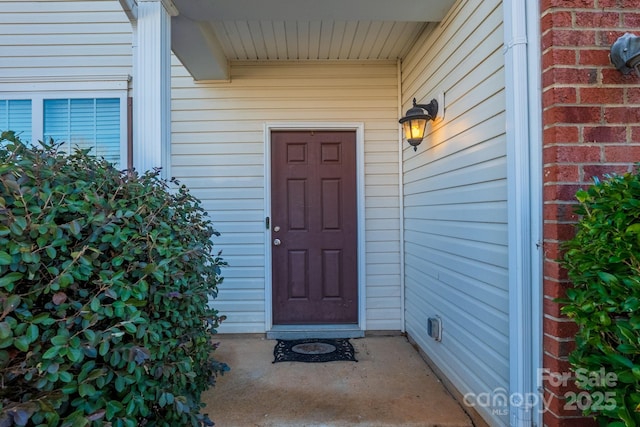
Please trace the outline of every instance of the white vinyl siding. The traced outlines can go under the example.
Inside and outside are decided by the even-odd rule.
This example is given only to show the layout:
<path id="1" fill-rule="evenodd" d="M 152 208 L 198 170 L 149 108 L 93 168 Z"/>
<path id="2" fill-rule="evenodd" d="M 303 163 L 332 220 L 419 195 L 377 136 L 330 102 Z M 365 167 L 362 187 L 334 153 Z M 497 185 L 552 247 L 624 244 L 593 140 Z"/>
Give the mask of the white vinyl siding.
<path id="1" fill-rule="evenodd" d="M 32 124 L 32 105 L 31 100 L 20 99 L 10 100 L 4 100 L 0 99 L 0 133 L 4 131 L 12 131 L 24 142 L 30 142 L 32 138 L 31 132 Z"/>
<path id="2" fill-rule="evenodd" d="M 415 152 L 404 142 L 403 164 L 405 231 L 406 328 L 409 333 L 463 395 L 498 392 L 508 396 L 509 384 L 509 326 L 507 212 L 507 184 L 502 4 L 500 0 L 472 0 L 456 4 L 442 23 L 430 26 L 402 64 L 403 111 L 408 109 L 413 96 L 425 103 L 442 91 L 445 97 L 445 120 L 433 122 L 425 139 Z M 427 335 L 427 317 L 442 317 L 443 334 L 441 343 L 435 341 Z M 508 417 L 488 408 L 476 408 L 491 425 L 508 425 Z"/>
<path id="3" fill-rule="evenodd" d="M 58 77 L 98 75 L 102 76 L 131 74 L 132 58 L 131 54 L 132 28 L 118 1 L 113 0 L 57 1 L 30 1 L 20 0 L 14 1 L 0 0 L 0 82 L 5 78 L 43 77 L 55 82 Z"/>
<path id="4" fill-rule="evenodd" d="M 202 200 L 221 236 L 213 239 L 230 265 L 223 270 L 224 281 L 214 307 L 228 317 L 219 330 L 226 333 L 265 331 L 265 271 L 265 223 L 264 128 L 268 122 L 364 123 L 365 200 L 366 326 L 368 330 L 401 330 L 400 271 L 397 112 L 397 67 L 395 62 L 278 62 L 274 63 L 240 62 L 231 64 L 231 83 L 195 83 L 174 56 L 172 91 L 172 175 L 188 186 L 195 195 Z"/>

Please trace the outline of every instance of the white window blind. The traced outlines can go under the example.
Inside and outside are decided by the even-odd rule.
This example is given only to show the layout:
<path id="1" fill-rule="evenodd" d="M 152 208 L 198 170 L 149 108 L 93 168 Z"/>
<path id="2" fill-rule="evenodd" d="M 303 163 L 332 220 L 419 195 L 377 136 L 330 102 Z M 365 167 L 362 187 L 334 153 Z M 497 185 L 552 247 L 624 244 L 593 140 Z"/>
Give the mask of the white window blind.
<path id="1" fill-rule="evenodd" d="M 90 154 L 102 157 L 114 164 L 119 164 L 120 160 L 120 98 L 92 98 L 88 99 L 44 99 L 44 138 L 48 142 L 51 137 L 56 142 L 66 142 L 63 146 L 69 153 L 76 149 L 91 149 Z"/>
<path id="2" fill-rule="evenodd" d="M 20 138 L 24 142 L 32 142 L 32 100 L 0 100 L 0 132 L 5 131 L 14 131 Z"/>

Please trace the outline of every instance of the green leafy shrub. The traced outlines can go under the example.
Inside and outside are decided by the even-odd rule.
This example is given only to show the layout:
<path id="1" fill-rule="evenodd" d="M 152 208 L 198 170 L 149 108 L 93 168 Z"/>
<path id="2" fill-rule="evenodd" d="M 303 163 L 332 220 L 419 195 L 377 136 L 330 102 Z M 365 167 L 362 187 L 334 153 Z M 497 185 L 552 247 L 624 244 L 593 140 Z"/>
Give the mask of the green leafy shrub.
<path id="1" fill-rule="evenodd" d="M 594 414 L 604 426 L 640 426 L 640 199 L 640 175 L 636 172 L 618 176 L 609 176 L 603 181 L 598 180 L 587 190 L 580 190 L 577 194 L 579 204 L 576 212 L 581 216 L 575 237 L 566 243 L 563 263 L 574 286 L 567 290 L 567 298 L 560 301 L 566 304 L 561 311 L 577 322 L 579 329 L 576 338 L 576 347 L 569 357 L 572 367 L 579 374 L 577 384 L 587 392 L 577 396 L 585 414 Z"/>
<path id="2" fill-rule="evenodd" d="M 208 305 L 216 296 L 223 260 L 214 252 L 211 237 L 217 234 L 199 203 L 184 186 L 172 192 L 156 171 L 139 176 L 118 171 L 105 162 L 80 151 L 67 155 L 57 153 L 54 143 L 40 149 L 24 145 L 11 133 L 5 132 L 0 139 L 0 372 L 0 426 L 24 425 L 78 427 L 83 426 L 196 426 L 213 424 L 201 413 L 201 395 L 227 367 L 214 359 L 212 338 L 222 317 Z"/>

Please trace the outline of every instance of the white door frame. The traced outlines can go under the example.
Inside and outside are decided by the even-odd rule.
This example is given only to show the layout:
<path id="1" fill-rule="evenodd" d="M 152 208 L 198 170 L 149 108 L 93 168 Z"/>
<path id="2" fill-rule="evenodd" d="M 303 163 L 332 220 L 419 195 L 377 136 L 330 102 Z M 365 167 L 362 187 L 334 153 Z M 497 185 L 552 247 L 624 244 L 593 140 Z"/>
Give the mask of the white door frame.
<path id="1" fill-rule="evenodd" d="M 264 175 L 265 179 L 264 190 L 265 209 L 264 214 L 265 218 L 271 218 L 271 135 L 272 131 L 300 130 L 311 130 L 326 131 L 330 130 L 355 131 L 356 135 L 356 178 L 357 200 L 357 251 L 358 263 L 357 267 L 358 281 L 358 327 L 363 333 L 366 329 L 366 311 L 365 240 L 365 225 L 364 192 L 365 188 L 364 177 L 364 123 L 340 122 L 274 122 L 264 124 Z M 264 243 L 265 249 L 265 327 L 267 332 L 272 330 L 273 326 L 272 269 L 271 243 L 272 239 L 271 227 L 266 230 Z"/>

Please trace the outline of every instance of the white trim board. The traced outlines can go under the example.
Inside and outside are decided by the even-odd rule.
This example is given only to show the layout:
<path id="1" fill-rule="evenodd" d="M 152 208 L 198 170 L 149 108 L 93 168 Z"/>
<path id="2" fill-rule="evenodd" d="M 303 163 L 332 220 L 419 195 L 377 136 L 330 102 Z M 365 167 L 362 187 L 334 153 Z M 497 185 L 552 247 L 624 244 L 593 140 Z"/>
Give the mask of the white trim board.
<path id="1" fill-rule="evenodd" d="M 358 293 L 358 328 L 363 334 L 366 329 L 366 293 L 365 248 L 365 203 L 364 192 L 365 188 L 364 159 L 364 123 L 322 122 L 274 122 L 264 124 L 264 175 L 265 179 L 264 190 L 265 209 L 264 216 L 271 218 L 271 131 L 288 130 L 344 130 L 356 132 L 356 174 L 357 196 L 357 217 Z M 272 283 L 271 230 L 265 228 L 265 327 L 267 332 L 274 330 L 272 306 Z M 340 330 L 340 325 L 336 325 L 336 332 Z M 329 325 L 323 329 L 326 330 L 333 325 Z"/>
<path id="2" fill-rule="evenodd" d="M 47 92 L 56 91 L 61 93 L 73 91 L 127 91 L 131 76 L 127 75 L 85 75 L 83 76 L 65 76 L 43 77 L 26 76 L 22 77 L 6 77 L 0 78 L 0 92 L 21 94 L 27 92 Z"/>

